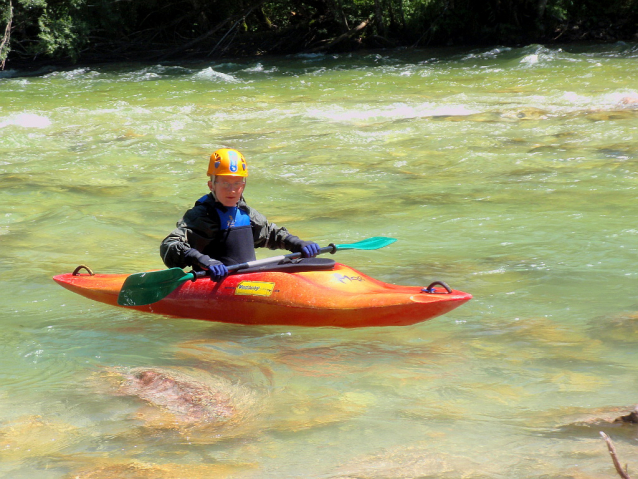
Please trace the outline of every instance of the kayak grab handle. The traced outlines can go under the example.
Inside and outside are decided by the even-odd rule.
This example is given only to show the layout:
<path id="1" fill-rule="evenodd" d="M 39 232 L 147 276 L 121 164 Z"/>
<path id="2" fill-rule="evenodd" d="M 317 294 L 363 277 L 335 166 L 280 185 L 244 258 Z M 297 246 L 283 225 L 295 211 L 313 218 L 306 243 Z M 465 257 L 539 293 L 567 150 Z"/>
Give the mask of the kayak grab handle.
<path id="1" fill-rule="evenodd" d="M 81 270 L 84 269 L 92 276 L 95 274 L 88 266 L 84 265 L 78 265 L 80 266 L 76 267 L 72 274 L 73 276 L 77 276 L 79 275 Z"/>
<path id="2" fill-rule="evenodd" d="M 451 288 L 444 282 L 442 281 L 434 281 L 427 287 L 422 289 L 421 292 L 432 294 L 451 294 L 452 292 Z M 435 286 L 437 285 L 442 286 L 448 292 L 446 293 L 440 293 L 436 291 Z"/>

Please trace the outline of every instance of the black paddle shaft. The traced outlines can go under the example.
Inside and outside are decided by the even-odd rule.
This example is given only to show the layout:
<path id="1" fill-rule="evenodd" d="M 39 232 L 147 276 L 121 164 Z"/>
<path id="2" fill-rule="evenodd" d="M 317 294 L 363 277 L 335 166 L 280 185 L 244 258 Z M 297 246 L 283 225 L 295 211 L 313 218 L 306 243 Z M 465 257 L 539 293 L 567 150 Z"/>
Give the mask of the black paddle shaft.
<path id="1" fill-rule="evenodd" d="M 272 263 L 276 264 L 284 260 L 289 259 L 289 260 L 301 258 L 303 254 L 298 252 L 260 260 L 251 261 L 239 264 L 229 265 L 227 268 L 230 273 L 236 272 L 240 270 Z M 322 254 L 329 253 L 334 254 L 337 250 L 337 246 L 332 243 L 330 245 L 320 248 L 317 254 Z M 194 271 L 190 274 L 193 274 L 193 281 L 208 275 L 208 270 L 202 271 Z"/>

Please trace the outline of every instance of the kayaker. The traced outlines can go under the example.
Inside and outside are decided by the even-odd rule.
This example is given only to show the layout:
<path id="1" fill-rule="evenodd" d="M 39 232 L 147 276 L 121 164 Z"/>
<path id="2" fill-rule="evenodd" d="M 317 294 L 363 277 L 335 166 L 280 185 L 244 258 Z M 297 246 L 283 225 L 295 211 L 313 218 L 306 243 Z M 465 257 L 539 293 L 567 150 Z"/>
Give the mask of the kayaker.
<path id="1" fill-rule="evenodd" d="M 167 267 L 183 267 L 191 266 L 198 270 L 208 270 L 212 280 L 218 281 L 224 278 L 228 273 L 227 265 L 239 264 L 256 259 L 255 248 L 284 249 L 294 252 L 301 252 L 303 257 L 315 257 L 321 247 L 315 242 L 304 241 L 288 232 L 285 227 L 280 227 L 267 221 L 266 217 L 247 205 L 243 196 L 248 174 L 248 167 L 244 156 L 237 150 L 224 148 L 216 150 L 211 156 L 207 173 L 210 178 L 208 185 L 210 192 L 199 199 L 184 215 L 177 223 L 176 228 L 161 242 L 160 251 L 162 259 Z"/>

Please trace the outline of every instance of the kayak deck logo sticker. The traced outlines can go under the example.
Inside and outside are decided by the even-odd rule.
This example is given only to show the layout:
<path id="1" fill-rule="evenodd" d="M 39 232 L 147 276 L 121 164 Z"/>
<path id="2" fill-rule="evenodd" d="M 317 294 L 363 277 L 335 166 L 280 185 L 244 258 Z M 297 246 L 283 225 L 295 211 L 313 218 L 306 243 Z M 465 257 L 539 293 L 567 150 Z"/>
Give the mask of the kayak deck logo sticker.
<path id="1" fill-rule="evenodd" d="M 266 296 L 270 296 L 273 292 L 275 284 L 274 282 L 246 281 L 241 281 L 237 286 L 235 290 L 235 295 L 243 295 Z"/>

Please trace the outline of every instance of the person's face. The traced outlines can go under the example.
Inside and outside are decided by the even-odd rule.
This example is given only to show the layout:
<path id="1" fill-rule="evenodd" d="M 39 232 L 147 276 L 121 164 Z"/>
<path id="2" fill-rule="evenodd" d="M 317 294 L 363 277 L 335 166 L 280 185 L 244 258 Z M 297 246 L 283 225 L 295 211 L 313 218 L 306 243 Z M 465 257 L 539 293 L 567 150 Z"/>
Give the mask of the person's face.
<path id="1" fill-rule="evenodd" d="M 208 185 L 211 190 L 219 202 L 226 207 L 235 207 L 240 199 L 245 187 L 245 178 L 236 176 L 216 176 L 214 181 L 209 181 Z"/>

